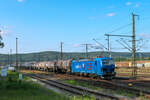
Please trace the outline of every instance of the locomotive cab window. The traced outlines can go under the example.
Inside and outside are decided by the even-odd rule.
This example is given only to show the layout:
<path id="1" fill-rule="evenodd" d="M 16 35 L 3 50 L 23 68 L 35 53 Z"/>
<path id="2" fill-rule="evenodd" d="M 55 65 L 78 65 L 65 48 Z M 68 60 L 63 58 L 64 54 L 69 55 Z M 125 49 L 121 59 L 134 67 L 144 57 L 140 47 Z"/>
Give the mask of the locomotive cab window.
<path id="1" fill-rule="evenodd" d="M 110 65 L 114 64 L 114 61 L 109 59 L 103 59 L 102 62 L 103 65 Z"/>

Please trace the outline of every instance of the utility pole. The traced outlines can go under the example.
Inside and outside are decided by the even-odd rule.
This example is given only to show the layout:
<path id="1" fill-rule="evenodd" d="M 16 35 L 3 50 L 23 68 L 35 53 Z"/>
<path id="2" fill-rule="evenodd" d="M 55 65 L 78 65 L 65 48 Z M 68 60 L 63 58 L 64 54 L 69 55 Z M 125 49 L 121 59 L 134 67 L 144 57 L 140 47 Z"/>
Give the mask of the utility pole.
<path id="1" fill-rule="evenodd" d="M 84 44 L 86 45 L 86 56 L 88 59 L 88 44 Z"/>
<path id="2" fill-rule="evenodd" d="M 20 53 L 19 58 L 19 65 L 21 71 L 22 60 L 22 57 Z"/>
<path id="3" fill-rule="evenodd" d="M 38 56 L 38 62 L 40 62 L 41 61 L 40 56 L 41 58 L 40 53 L 39 51 Z"/>
<path id="4" fill-rule="evenodd" d="M 18 60 L 18 38 L 16 38 L 16 69 L 17 67 L 19 71 Z"/>
<path id="5" fill-rule="evenodd" d="M 60 42 L 60 50 L 61 48 L 60 55 L 61 65 L 60 65 L 62 68 L 62 65 L 63 61 L 62 63 L 63 57 L 63 49 L 62 51 L 63 47 L 62 49 L 63 45 L 63 42 Z"/>
<path id="6" fill-rule="evenodd" d="M 60 44 L 61 51 L 60 54 L 60 58 L 62 61 L 63 57 L 63 49 L 62 51 L 63 47 L 62 49 L 63 43 L 62 41 Z"/>
<path id="7" fill-rule="evenodd" d="M 8 59 L 7 63 L 10 67 L 10 53 L 8 51 Z"/>
<path id="8" fill-rule="evenodd" d="M 12 49 L 10 49 L 10 67 L 12 64 Z"/>
<path id="9" fill-rule="evenodd" d="M 109 34 L 105 34 L 107 37 L 106 41 L 107 39 L 107 48 L 109 55 L 109 57 L 111 57 L 110 46 L 110 35 Z"/>
<path id="10" fill-rule="evenodd" d="M 136 46 L 135 33 L 135 16 L 138 16 L 132 13 L 132 68 L 133 66 L 132 76 L 136 78 L 137 73 L 136 64 Z"/>
<path id="11" fill-rule="evenodd" d="M 23 83 L 22 82 L 22 74 L 20 72 L 21 69 L 19 65 L 18 64 L 18 38 L 16 38 L 16 67 L 18 68 L 19 76 L 19 84 Z"/>
<path id="12" fill-rule="evenodd" d="M 86 58 L 89 58 L 88 51 L 88 46 L 92 44 L 89 44 L 85 43 L 87 44 L 83 44 L 81 45 L 85 45 L 86 52 L 85 50 L 86 54 Z"/>
<path id="13" fill-rule="evenodd" d="M 135 78 L 136 78 L 137 74 L 136 60 L 136 40 L 135 36 L 136 38 L 135 31 L 135 16 L 139 16 L 132 13 L 132 35 L 131 36 L 127 35 L 116 35 L 104 34 L 107 36 L 111 36 L 124 37 L 131 37 L 132 39 L 132 48 L 130 48 L 128 44 L 124 43 L 128 46 L 126 46 L 122 44 L 125 48 L 132 52 L 132 69 L 133 67 L 132 73 L 132 77 Z M 108 42 L 109 42 L 109 41 L 108 40 Z M 108 44 L 109 46 L 109 43 Z"/>

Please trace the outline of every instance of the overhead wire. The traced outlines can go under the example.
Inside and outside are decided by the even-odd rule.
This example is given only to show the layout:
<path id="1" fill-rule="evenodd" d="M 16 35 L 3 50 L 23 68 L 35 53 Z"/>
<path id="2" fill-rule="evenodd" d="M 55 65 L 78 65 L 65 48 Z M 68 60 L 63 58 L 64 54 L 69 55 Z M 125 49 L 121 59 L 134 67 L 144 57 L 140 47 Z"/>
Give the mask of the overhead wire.
<path id="1" fill-rule="evenodd" d="M 124 25 L 112 31 L 106 33 L 113 33 L 122 29 L 128 26 L 132 25 L 132 23 L 131 23 Z"/>

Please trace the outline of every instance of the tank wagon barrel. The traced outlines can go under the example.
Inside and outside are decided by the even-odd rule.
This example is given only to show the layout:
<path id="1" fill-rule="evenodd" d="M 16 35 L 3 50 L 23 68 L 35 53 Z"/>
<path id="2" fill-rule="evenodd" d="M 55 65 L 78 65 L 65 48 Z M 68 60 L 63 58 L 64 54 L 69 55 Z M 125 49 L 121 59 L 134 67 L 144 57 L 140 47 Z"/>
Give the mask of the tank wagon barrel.
<path id="1" fill-rule="evenodd" d="M 112 59 L 112 58 L 107 57 L 103 57 L 103 58 L 86 59 L 74 60 L 71 59 L 67 60 L 50 61 L 40 62 L 36 62 L 28 64 L 26 64 L 26 67 L 29 69 L 34 69 L 38 70 L 54 72 L 59 73 L 68 73 L 75 74 L 73 73 L 77 74 L 90 75 L 95 75 L 101 78 L 112 78 L 114 77 L 116 73 L 115 72 L 115 65 Z"/>

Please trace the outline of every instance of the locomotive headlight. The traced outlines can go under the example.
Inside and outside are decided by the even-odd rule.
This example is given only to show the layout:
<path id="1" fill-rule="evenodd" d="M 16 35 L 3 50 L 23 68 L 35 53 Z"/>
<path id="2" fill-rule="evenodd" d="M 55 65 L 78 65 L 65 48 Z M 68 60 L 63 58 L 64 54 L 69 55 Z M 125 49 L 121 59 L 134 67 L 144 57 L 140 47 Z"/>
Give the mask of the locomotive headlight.
<path id="1" fill-rule="evenodd" d="M 116 72 L 112 72 L 113 75 L 116 75 Z"/>

